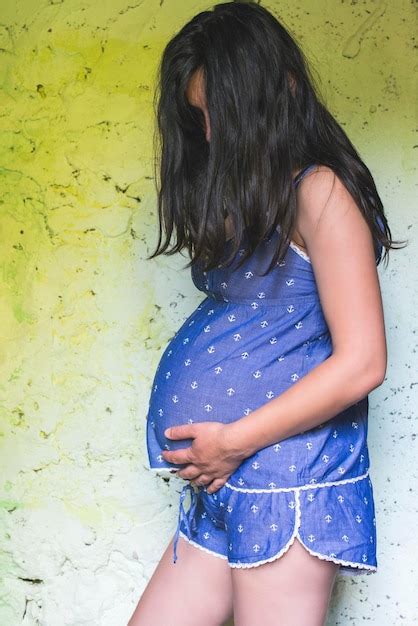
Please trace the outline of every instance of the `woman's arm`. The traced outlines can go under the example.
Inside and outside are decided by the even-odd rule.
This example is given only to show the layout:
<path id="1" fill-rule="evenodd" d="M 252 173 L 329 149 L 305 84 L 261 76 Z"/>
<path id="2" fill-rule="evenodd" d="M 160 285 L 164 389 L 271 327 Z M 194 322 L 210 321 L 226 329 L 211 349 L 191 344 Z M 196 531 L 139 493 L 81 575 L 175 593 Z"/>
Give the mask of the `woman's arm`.
<path id="1" fill-rule="evenodd" d="M 242 452 L 247 456 L 264 447 L 319 425 L 358 401 L 383 382 L 386 370 L 387 356 L 382 302 L 371 234 L 367 224 L 352 197 L 337 176 L 326 166 L 308 175 L 300 186 L 298 197 L 298 217 L 297 230 L 301 233 L 311 259 L 323 312 L 331 334 L 333 349 L 332 355 L 279 396 L 239 420 L 228 425 L 226 431 L 230 448 Z"/>

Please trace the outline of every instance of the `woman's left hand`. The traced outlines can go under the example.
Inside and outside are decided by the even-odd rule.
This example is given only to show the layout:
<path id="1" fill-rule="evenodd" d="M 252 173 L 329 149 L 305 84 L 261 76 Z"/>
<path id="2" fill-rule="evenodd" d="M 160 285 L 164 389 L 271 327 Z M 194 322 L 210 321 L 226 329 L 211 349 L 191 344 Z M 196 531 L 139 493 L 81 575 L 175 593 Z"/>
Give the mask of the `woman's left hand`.
<path id="1" fill-rule="evenodd" d="M 234 450 L 228 426 L 220 422 L 211 421 L 181 425 L 169 428 L 165 432 L 166 438 L 177 440 L 192 438 L 193 442 L 190 447 L 171 451 L 163 450 L 162 455 L 166 461 L 177 464 L 188 464 L 175 473 L 183 479 L 189 479 L 197 485 L 201 486 L 206 485 L 208 493 L 213 493 L 222 487 L 234 471 L 242 462 L 246 458 L 246 454 L 240 450 Z"/>

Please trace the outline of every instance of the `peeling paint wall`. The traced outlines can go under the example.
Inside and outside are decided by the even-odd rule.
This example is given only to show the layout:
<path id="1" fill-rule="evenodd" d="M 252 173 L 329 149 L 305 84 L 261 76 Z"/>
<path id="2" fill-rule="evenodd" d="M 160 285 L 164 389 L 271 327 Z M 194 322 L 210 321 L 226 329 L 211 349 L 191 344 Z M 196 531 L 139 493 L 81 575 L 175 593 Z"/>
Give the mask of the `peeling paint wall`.
<path id="1" fill-rule="evenodd" d="M 185 21 L 211 3 L 159 0 L 96 2 L 92 0 L 3 0 L 0 7 L 0 129 L 1 324 L 0 495 L 0 626 L 121 626 L 126 624 L 175 527 L 181 481 L 147 471 L 144 431 L 148 394 L 158 359 L 171 335 L 201 299 L 183 266 L 187 259 L 181 256 L 144 260 L 156 243 L 157 227 L 152 162 L 152 95 L 155 68 L 166 41 Z M 408 1 L 273 0 L 265 3 L 295 33 L 320 77 L 320 85 L 328 103 L 374 174 L 395 237 L 410 239 L 408 248 L 392 253 L 389 269 L 380 268 L 390 358 L 386 382 L 370 396 L 369 445 L 377 508 L 379 573 L 372 576 L 338 580 L 331 602 L 328 626 L 367 623 L 388 626 L 414 624 L 413 579 L 417 550 L 412 514 L 414 415 L 415 356 L 410 311 L 418 308 L 410 287 L 411 265 L 417 257 L 415 208 L 412 201 L 414 64 L 412 55 L 413 3 Z"/>

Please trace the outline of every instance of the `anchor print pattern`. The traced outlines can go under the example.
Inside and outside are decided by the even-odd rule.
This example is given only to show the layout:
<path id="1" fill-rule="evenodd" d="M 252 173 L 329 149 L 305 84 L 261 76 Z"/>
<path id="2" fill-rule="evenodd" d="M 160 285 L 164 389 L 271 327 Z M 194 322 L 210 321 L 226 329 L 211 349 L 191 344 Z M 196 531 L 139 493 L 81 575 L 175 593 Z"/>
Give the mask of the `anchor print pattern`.
<path id="1" fill-rule="evenodd" d="M 198 265 L 192 266 L 192 278 L 195 285 L 206 297 L 184 322 L 167 346 L 157 368 L 151 390 L 147 420 L 147 448 L 150 468 L 160 472 L 178 467 L 162 459 L 161 451 L 188 447 L 192 440 L 169 440 L 163 435 L 166 427 L 209 420 L 230 423 L 250 413 L 294 385 L 313 368 L 332 354 L 332 343 L 319 298 L 312 264 L 307 254 L 291 241 L 284 258 L 265 276 L 260 275 L 267 268 L 278 242 L 279 232 L 275 230 L 241 266 L 237 266 L 247 247 L 246 234 L 232 263 L 207 272 Z M 231 567 L 253 567 L 280 557 L 296 538 L 317 558 L 338 562 L 343 575 L 371 573 L 377 570 L 376 549 L 376 525 L 367 440 L 368 401 L 366 397 L 333 418 L 314 428 L 266 447 L 244 460 L 219 491 L 209 495 L 201 487 L 196 494 L 187 481 L 181 493 L 175 546 L 179 535 L 197 547 L 227 560 Z M 191 492 L 191 504 L 187 512 L 182 508 L 186 490 Z M 230 239 L 224 254 L 229 253 Z"/>

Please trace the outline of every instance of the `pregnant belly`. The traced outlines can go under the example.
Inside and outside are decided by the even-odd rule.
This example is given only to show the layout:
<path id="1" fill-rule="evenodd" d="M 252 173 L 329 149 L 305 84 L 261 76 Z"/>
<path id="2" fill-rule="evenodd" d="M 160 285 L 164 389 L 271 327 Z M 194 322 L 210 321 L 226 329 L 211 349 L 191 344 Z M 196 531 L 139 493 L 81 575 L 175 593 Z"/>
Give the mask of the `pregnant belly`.
<path id="1" fill-rule="evenodd" d="M 224 305 L 215 309 L 211 303 L 206 303 L 187 319 L 164 352 L 155 375 L 149 405 L 147 427 L 147 447 L 151 467 L 174 467 L 162 459 L 160 451 L 190 447 L 192 439 L 170 440 L 163 435 L 166 428 L 183 424 L 210 421 L 229 423 L 237 420 L 279 395 L 303 376 L 308 370 L 313 343 L 306 339 L 307 327 L 298 335 L 291 328 L 287 338 L 285 326 L 281 325 L 280 333 L 274 331 L 278 318 L 277 311 L 268 313 L 272 316 L 270 325 L 265 311 L 242 314 L 241 309 Z"/>

